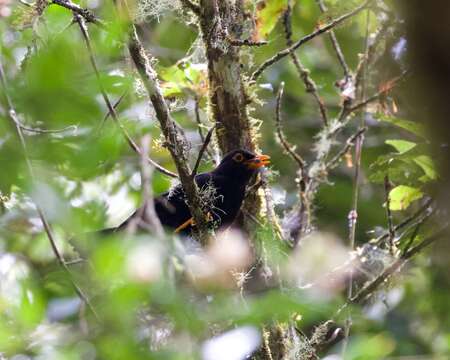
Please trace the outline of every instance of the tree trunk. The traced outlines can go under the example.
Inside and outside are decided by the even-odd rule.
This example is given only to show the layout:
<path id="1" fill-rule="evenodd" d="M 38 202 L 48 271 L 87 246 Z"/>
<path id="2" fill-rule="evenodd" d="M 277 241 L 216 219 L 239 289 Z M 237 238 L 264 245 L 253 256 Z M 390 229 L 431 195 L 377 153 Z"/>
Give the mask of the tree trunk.
<path id="1" fill-rule="evenodd" d="M 209 84 L 209 95 L 211 111 L 217 126 L 217 134 L 219 146 L 223 154 L 238 148 L 243 148 L 253 151 L 257 151 L 257 146 L 248 116 L 247 107 L 248 99 L 242 77 L 240 59 L 240 47 L 231 45 L 230 39 L 239 39 L 242 34 L 242 28 L 245 21 L 242 1 L 233 2 L 229 0 L 201 0 L 201 16 L 200 25 L 206 50 L 206 54 L 208 62 Z"/>

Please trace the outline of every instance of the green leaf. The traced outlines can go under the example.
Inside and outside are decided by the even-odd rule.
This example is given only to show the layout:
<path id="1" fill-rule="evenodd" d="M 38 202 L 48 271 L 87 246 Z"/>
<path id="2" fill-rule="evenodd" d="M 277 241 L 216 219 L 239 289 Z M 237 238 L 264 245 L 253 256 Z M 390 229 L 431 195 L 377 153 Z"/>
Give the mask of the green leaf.
<path id="1" fill-rule="evenodd" d="M 391 190 L 389 195 L 390 199 L 390 209 L 394 211 L 404 210 L 408 208 L 411 203 L 423 197 L 423 193 L 420 189 L 413 187 L 402 185 L 400 185 Z"/>
<path id="2" fill-rule="evenodd" d="M 387 154 L 379 157 L 375 162 L 370 165 L 370 170 L 369 181 L 382 184 L 386 175 L 388 175 L 391 181 L 395 183 L 401 184 L 418 185 L 418 180 L 423 174 L 423 172 L 417 164 L 408 157 L 402 154 Z"/>
<path id="3" fill-rule="evenodd" d="M 182 95 L 184 90 L 188 89 L 196 92 L 200 91 L 199 87 L 202 82 L 206 82 L 206 73 L 200 69 L 187 62 L 183 62 L 169 67 L 162 67 L 158 68 L 160 77 L 163 81 L 161 85 L 163 90 L 163 94 L 167 97 Z"/>
<path id="4" fill-rule="evenodd" d="M 410 132 L 420 137 L 425 138 L 426 132 L 422 124 L 408 120 L 398 118 L 390 116 L 377 114 L 379 115 L 376 116 L 377 120 L 385 122 L 394 125 Z"/>
<path id="5" fill-rule="evenodd" d="M 415 147 L 416 147 L 417 144 L 416 143 L 404 140 L 386 140 L 385 143 L 392 146 L 396 149 L 399 154 L 402 154 L 407 152 Z"/>
<path id="6" fill-rule="evenodd" d="M 426 176 L 425 181 L 430 180 L 435 180 L 438 178 L 438 174 L 436 170 L 435 165 L 433 161 L 429 156 L 425 155 L 421 155 L 413 159 L 414 162 L 419 166 L 420 166 L 425 173 Z"/>
<path id="7" fill-rule="evenodd" d="M 35 55 L 30 58 L 25 69 L 17 74 L 16 78 L 11 81 L 11 95 L 15 103 L 17 112 L 21 113 L 35 125 L 50 129 L 60 128 L 69 125 L 82 125 L 96 124 L 105 115 L 97 99 L 99 92 L 97 83 L 89 62 L 86 50 L 82 43 L 68 30 L 54 38 Z"/>
<path id="8" fill-rule="evenodd" d="M 259 1 L 256 18 L 257 29 L 259 38 L 265 39 L 271 32 L 274 28 L 279 18 L 287 8 L 287 2 L 284 0 L 268 0 L 264 1 Z"/>

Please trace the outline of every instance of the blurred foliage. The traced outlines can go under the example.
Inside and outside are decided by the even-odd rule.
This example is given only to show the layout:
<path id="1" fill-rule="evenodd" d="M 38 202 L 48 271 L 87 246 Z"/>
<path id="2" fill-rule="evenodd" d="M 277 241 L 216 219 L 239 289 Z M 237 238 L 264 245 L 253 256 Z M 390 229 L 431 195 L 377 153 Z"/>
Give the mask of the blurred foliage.
<path id="1" fill-rule="evenodd" d="M 348 254 L 348 215 L 351 208 L 355 160 L 353 152 L 328 177 L 328 182 L 320 186 L 313 208 L 315 224 L 326 247 L 307 254 L 318 273 L 303 269 L 288 247 L 281 243 L 264 219 L 253 240 L 256 253 L 263 259 L 261 266 L 268 278 L 279 278 L 283 286 L 261 292 L 243 293 L 241 284 L 254 276 L 246 258 L 233 258 L 241 245 L 224 252 L 213 248 L 190 253 L 183 242 L 175 238 L 157 239 L 148 234 L 100 236 L 94 231 L 121 223 L 141 201 L 140 164 L 111 118 L 102 121 L 107 112 L 82 36 L 69 10 L 54 4 L 45 7 L 42 13 L 19 2 L 0 1 L 0 57 L 7 79 L 8 93 L 23 125 L 36 131 L 25 130 L 27 148 L 37 181 L 32 183 L 20 143 L 8 117 L 4 88 L 0 92 L 0 359 L 200 359 L 206 340 L 230 329 L 251 325 L 260 331 L 277 322 L 289 323 L 307 333 L 322 321 L 330 319 L 345 301 L 343 286 L 310 290 L 302 277 L 305 273 L 317 282 L 326 274 L 323 269 L 342 253 Z M 446 358 L 450 356 L 450 332 L 448 275 L 445 263 L 427 254 L 418 258 L 401 279 L 385 287 L 364 307 L 353 308 L 353 327 L 346 355 L 347 359 L 375 359 L 422 355 L 427 358 Z M 366 115 L 367 132 L 362 156 L 357 241 L 358 246 L 387 231 L 384 178 L 388 176 L 391 183 L 390 204 L 396 224 L 421 207 L 420 199 L 433 195 L 433 185 L 439 176 L 429 152 L 430 138 L 422 125 L 409 120 L 402 93 L 405 82 L 390 95 L 399 102 L 400 111 L 369 110 Z M 177 2 L 145 0 L 139 30 L 147 48 L 158 60 L 155 65 L 173 114 L 193 144 L 190 155 L 193 162 L 200 146 L 195 110 L 197 100 L 203 129 L 209 127 L 207 98 L 207 69 L 197 28 Z M 282 111 L 285 134 L 309 163 L 315 160 L 314 144 L 321 127 L 317 106 L 299 78 L 294 66 L 287 58 L 266 70 L 256 90 L 257 101 L 252 106 L 251 116 L 260 121 L 261 148 L 272 157 L 272 187 L 277 214 L 285 214 L 297 200 L 297 169 L 275 139 L 275 90 L 282 81 L 286 83 Z M 116 107 L 121 122 L 135 140 L 148 133 L 153 137 L 151 157 L 163 166 L 174 170 L 146 95 L 126 57 L 126 27 L 110 1 L 80 1 L 107 22 L 107 31 L 89 23 L 89 30 L 103 88 L 114 101 L 124 98 Z M 297 54 L 309 70 L 332 117 L 337 117 L 343 98 L 335 84 L 344 77 L 326 34 L 304 45 Z M 257 32 L 250 34 L 253 40 L 268 40 L 267 46 L 242 49 L 243 71 L 251 69 L 286 46 L 280 18 L 287 5 L 286 0 L 247 1 L 248 10 L 256 13 Z M 319 26 L 355 7 L 360 1 L 326 1 L 329 11 L 322 15 L 315 0 L 304 0 L 295 2 L 292 19 L 294 40 L 311 32 Z M 368 25 L 364 11 L 335 30 L 350 68 L 355 69 L 364 50 L 366 28 L 375 32 L 384 16 L 372 11 Z M 70 275 L 57 264 L 33 202 L 38 203 L 52 224 L 57 244 L 65 258 L 77 262 L 69 266 Z M 357 127 L 362 114 L 358 112 L 332 146 L 337 152 Z M 156 172 L 151 185 L 156 193 L 167 191 L 172 181 Z M 90 297 L 89 307 L 78 299 L 74 282 Z M 414 243 L 424 238 L 436 224 L 424 224 Z M 380 84 L 375 76 L 367 85 L 369 93 L 377 92 Z M 330 358 L 341 351 L 335 346 L 322 355 Z M 77 263 L 79 255 L 71 242 L 90 260 Z M 210 159 L 201 164 L 201 171 L 213 168 Z M 341 314 L 336 320 L 342 325 L 346 318 Z M 232 254 L 224 260 L 222 253 Z"/>

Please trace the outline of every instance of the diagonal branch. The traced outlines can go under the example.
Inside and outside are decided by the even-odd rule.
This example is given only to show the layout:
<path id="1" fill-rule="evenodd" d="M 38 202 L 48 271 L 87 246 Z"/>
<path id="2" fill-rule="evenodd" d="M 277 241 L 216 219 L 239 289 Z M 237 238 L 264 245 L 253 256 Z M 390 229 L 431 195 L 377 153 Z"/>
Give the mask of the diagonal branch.
<path id="1" fill-rule="evenodd" d="M 304 66 L 295 52 L 290 52 L 290 56 L 292 59 L 292 61 L 298 72 L 300 77 L 304 84 L 307 92 L 311 94 L 317 103 L 322 120 L 323 123 L 326 127 L 328 124 L 328 117 L 326 108 L 324 103 L 319 94 L 318 89 L 316 84 L 312 78 L 308 69 Z M 291 20 L 292 8 L 291 1 L 288 1 L 288 5 L 283 17 L 283 22 L 285 33 L 286 41 L 288 46 L 292 46 L 293 43 L 292 38 L 292 27 Z"/>
<path id="2" fill-rule="evenodd" d="M 337 18 L 326 25 L 311 33 L 305 36 L 296 42 L 291 46 L 277 53 L 272 57 L 267 60 L 251 75 L 250 80 L 255 82 L 261 74 L 269 67 L 290 54 L 301 46 L 318 36 L 329 31 L 335 27 L 340 24 L 359 13 L 370 5 L 374 0 L 366 0 L 364 3 L 357 7 L 353 10 Z"/>
<path id="3" fill-rule="evenodd" d="M 194 179 L 196 175 L 201 161 L 206 150 L 211 140 L 214 129 L 215 131 L 216 125 L 214 125 L 208 132 L 205 138 L 201 148 L 195 164 L 191 174 L 192 179 L 193 177 Z"/>
<path id="4" fill-rule="evenodd" d="M 74 3 L 69 0 L 52 0 L 51 3 L 55 4 L 68 9 L 77 14 L 83 17 L 87 22 L 91 22 L 102 27 L 106 26 L 104 22 L 93 14 L 90 10 L 83 8 L 77 4 Z"/>
<path id="5" fill-rule="evenodd" d="M 135 26 L 132 24 L 128 46 L 131 57 L 143 82 L 156 113 L 156 115 L 166 140 L 168 149 L 171 154 L 176 166 L 183 188 L 185 192 L 190 212 L 194 219 L 200 242 L 204 244 L 208 242 L 208 224 L 207 219 L 202 209 L 202 202 L 197 185 L 191 175 L 192 172 L 189 165 L 185 149 L 187 145 L 180 134 L 180 130 L 171 116 L 166 102 L 163 96 L 155 70 L 154 70 L 137 34 Z"/>
<path id="6" fill-rule="evenodd" d="M 194 101 L 195 99 L 194 111 L 195 119 L 197 124 L 197 128 L 199 136 L 202 142 L 202 144 L 205 143 L 205 136 L 204 136 L 202 128 L 203 124 L 201 120 L 200 113 L 200 101 L 199 99 L 196 95 Z M 218 162 L 214 155 L 212 151 L 210 151 L 207 146 L 206 151 L 211 160 L 218 166 Z"/>
<path id="7" fill-rule="evenodd" d="M 350 149 L 354 146 L 357 139 L 366 131 L 367 131 L 367 127 L 364 127 L 360 129 L 354 134 L 349 138 L 347 139 L 346 144 L 324 167 L 328 170 L 332 169 L 336 167 L 343 156 L 348 153 Z"/>
<path id="8" fill-rule="evenodd" d="M 375 279 L 363 288 L 354 296 L 350 298 L 347 304 L 354 304 L 359 303 L 364 300 L 374 292 L 382 284 L 392 275 L 396 272 L 411 258 L 436 241 L 442 238 L 448 231 L 448 224 L 446 226 L 417 245 L 411 248 L 407 251 L 399 258 L 392 264 L 388 267 Z"/>
<path id="9" fill-rule="evenodd" d="M 74 12 L 74 17 L 79 26 L 87 47 L 91 64 L 94 70 L 96 78 L 100 88 L 101 93 L 108 110 L 108 115 L 110 115 L 127 141 L 128 145 L 138 154 L 147 158 L 147 161 L 159 171 L 164 174 L 171 177 L 175 178 L 179 177 L 176 174 L 166 169 L 151 159 L 144 153 L 142 152 L 140 148 L 131 137 L 122 124 L 121 124 L 116 111 L 116 104 L 112 104 L 102 83 L 99 71 L 93 52 L 88 30 L 84 18 L 79 14 Z M 106 116 L 101 124 L 102 126 L 106 118 Z M 120 98 L 118 102 L 120 102 Z"/>
<path id="10" fill-rule="evenodd" d="M 433 212 L 431 206 L 433 203 L 433 199 L 430 198 L 414 213 L 393 227 L 394 232 L 398 232 L 407 226 L 408 229 L 410 224 L 417 225 L 416 220 L 418 220 L 419 224 L 425 219 L 429 217 Z M 377 246 L 384 241 L 389 238 L 389 232 L 387 232 L 375 239 L 370 241 L 369 243 Z"/>
<path id="11" fill-rule="evenodd" d="M 234 39 L 230 38 L 228 39 L 231 45 L 236 46 L 241 46 L 258 47 L 263 46 L 268 44 L 268 42 L 266 41 L 254 41 L 250 39 Z"/>
<path id="12" fill-rule="evenodd" d="M 350 70 L 338 41 L 335 33 L 333 29 L 329 31 L 329 36 L 333 47 L 336 53 L 338 59 L 343 69 L 344 73 L 344 77 L 346 80 L 350 79 Z M 320 9 L 322 13 L 324 13 L 328 10 L 326 6 L 325 5 L 323 0 L 316 0 Z"/>

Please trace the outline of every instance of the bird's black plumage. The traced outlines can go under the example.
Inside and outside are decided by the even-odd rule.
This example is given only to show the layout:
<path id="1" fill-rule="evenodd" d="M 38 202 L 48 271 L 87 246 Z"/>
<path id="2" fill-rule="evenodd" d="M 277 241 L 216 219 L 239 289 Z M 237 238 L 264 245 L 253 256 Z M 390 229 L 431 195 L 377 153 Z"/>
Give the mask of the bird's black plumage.
<path id="1" fill-rule="evenodd" d="M 227 154 L 213 171 L 199 174 L 195 178 L 207 210 L 210 216 L 212 226 L 221 228 L 229 226 L 237 216 L 244 198 L 246 186 L 251 178 L 259 168 L 269 163 L 269 157 L 264 155 L 256 155 L 251 152 L 239 149 Z M 190 233 L 192 226 L 192 217 L 186 202 L 185 196 L 181 183 L 167 192 L 162 194 L 154 199 L 156 213 L 163 226 L 186 234 Z M 138 209 L 131 217 L 117 228 L 120 229 L 125 227 L 137 216 L 145 216 L 144 209 Z"/>

